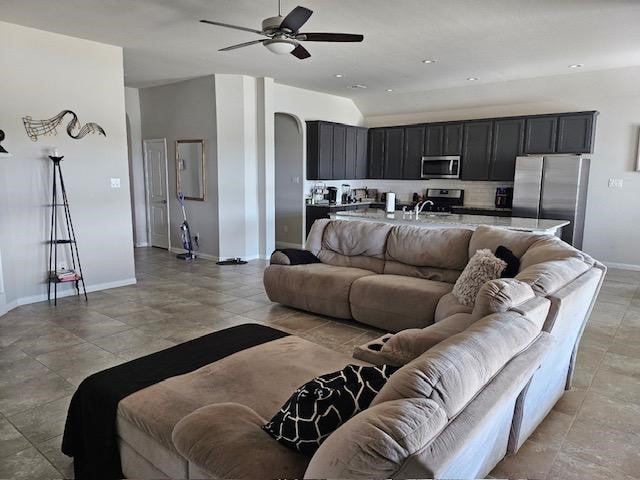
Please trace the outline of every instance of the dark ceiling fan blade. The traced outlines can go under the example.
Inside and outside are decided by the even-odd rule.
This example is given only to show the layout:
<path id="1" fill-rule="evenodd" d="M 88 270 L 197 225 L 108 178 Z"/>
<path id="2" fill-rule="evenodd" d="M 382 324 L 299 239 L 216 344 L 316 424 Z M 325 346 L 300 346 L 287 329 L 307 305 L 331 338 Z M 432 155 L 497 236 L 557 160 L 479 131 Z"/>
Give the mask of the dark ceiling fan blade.
<path id="1" fill-rule="evenodd" d="M 219 51 L 227 51 L 245 47 L 248 46 L 260 43 L 262 43 L 266 40 L 256 40 L 252 41 L 239 44 L 234 45 L 217 50 Z"/>
<path id="2" fill-rule="evenodd" d="M 287 29 L 293 32 L 297 32 L 308 20 L 312 14 L 313 11 L 304 7 L 297 6 L 284 18 L 280 26 L 281 29 Z"/>
<path id="3" fill-rule="evenodd" d="M 362 42 L 365 36 L 358 34 L 330 33 L 301 33 L 296 36 L 296 40 L 305 41 L 339 42 Z"/>
<path id="4" fill-rule="evenodd" d="M 254 33 L 264 35 L 262 34 L 264 33 L 259 30 L 249 28 L 245 27 L 228 24 L 219 22 L 212 21 L 203 19 L 199 21 L 202 23 L 230 28 Z"/>
<path id="5" fill-rule="evenodd" d="M 297 45 L 295 49 L 290 53 L 295 56 L 299 59 L 305 59 L 310 57 L 312 55 L 301 45 Z"/>

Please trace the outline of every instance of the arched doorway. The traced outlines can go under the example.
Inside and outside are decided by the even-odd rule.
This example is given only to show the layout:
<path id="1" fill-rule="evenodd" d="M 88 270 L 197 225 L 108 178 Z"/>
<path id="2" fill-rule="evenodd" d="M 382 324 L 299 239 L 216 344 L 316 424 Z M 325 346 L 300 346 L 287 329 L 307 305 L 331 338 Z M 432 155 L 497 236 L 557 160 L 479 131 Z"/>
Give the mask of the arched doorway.
<path id="1" fill-rule="evenodd" d="M 304 167 L 303 138 L 299 120 L 291 115 L 284 113 L 275 113 L 275 233 L 276 247 L 283 248 L 299 248 L 303 244 L 304 238 L 303 218 L 304 206 Z"/>

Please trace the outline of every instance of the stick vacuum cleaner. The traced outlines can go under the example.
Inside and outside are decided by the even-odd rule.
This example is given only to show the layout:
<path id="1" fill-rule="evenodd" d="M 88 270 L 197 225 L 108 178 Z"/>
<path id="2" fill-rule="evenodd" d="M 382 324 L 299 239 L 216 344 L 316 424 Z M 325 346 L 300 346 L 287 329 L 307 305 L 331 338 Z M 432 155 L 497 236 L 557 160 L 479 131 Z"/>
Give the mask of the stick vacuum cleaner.
<path id="1" fill-rule="evenodd" d="M 188 261 L 194 260 L 196 256 L 194 252 L 194 247 L 190 231 L 190 228 L 187 220 L 184 202 L 184 194 L 181 192 L 178 193 L 178 198 L 181 205 L 184 220 L 179 227 L 180 228 L 183 246 L 183 249 L 186 250 L 186 253 L 178 254 L 176 258 L 181 259 Z"/>

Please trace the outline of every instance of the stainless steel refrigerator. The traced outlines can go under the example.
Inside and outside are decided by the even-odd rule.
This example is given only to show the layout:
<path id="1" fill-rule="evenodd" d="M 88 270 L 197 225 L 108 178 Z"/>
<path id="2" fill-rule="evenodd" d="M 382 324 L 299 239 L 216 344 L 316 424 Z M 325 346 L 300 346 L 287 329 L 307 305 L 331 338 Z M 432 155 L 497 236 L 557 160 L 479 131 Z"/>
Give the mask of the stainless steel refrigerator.
<path id="1" fill-rule="evenodd" d="M 514 182 L 513 205 L 513 217 L 519 217 L 563 220 L 569 220 L 570 224 L 562 228 L 561 239 L 581 250 L 583 237 L 587 190 L 590 164 L 590 159 L 577 155 L 533 155 L 517 157 Z"/>

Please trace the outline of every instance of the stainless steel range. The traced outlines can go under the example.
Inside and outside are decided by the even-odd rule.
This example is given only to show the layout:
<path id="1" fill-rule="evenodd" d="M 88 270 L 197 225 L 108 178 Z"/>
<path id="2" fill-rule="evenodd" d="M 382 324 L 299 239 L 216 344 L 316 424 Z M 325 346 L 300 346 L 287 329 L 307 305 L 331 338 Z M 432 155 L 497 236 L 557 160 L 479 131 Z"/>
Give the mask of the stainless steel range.
<path id="1" fill-rule="evenodd" d="M 425 200 L 433 202 L 433 205 L 427 204 L 422 211 L 441 212 L 451 212 L 452 207 L 459 206 L 463 206 L 464 202 L 464 190 L 460 189 L 427 189 L 426 193 Z"/>

